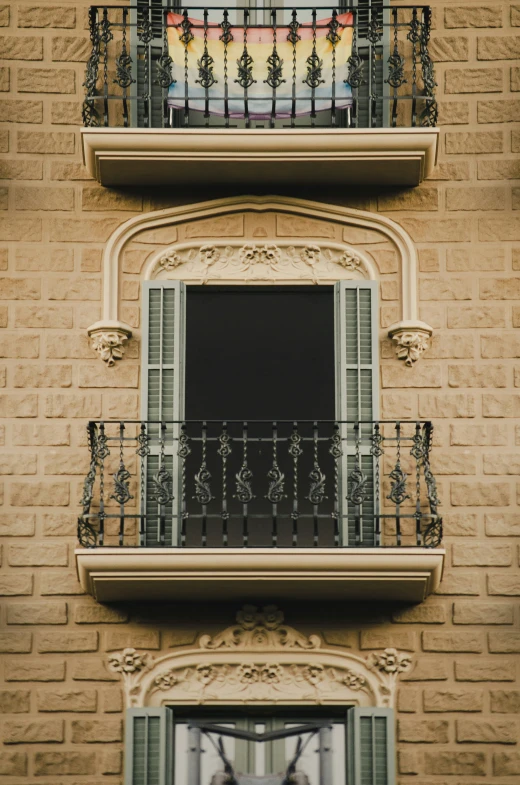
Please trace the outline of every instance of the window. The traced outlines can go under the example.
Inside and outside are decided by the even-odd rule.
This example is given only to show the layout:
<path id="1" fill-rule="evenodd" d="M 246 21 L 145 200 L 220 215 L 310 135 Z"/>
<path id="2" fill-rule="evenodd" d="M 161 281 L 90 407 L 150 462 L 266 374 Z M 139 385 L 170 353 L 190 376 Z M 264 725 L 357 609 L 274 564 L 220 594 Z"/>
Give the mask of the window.
<path id="1" fill-rule="evenodd" d="M 250 434 L 247 470 L 257 477 L 267 476 L 267 443 L 276 420 L 277 438 L 288 441 L 295 420 L 308 444 L 299 470 L 307 479 L 316 455 L 329 479 L 335 474 L 334 461 L 325 438 L 319 439 L 313 422 L 328 422 L 329 432 L 335 419 L 352 423 L 340 426 L 345 440 L 338 481 L 350 475 L 357 460 L 368 482 L 361 511 L 347 501 L 337 515 L 341 531 L 333 531 L 330 511 L 319 519 L 316 512 L 301 510 L 300 544 L 337 545 L 375 545 L 374 519 L 373 462 L 370 423 L 378 417 L 378 369 L 377 284 L 372 281 L 345 281 L 329 287 L 222 287 L 218 286 L 188 287 L 178 281 L 153 281 L 144 283 L 142 420 L 147 420 L 152 438 L 147 468 L 150 488 L 163 464 L 173 478 L 173 497 L 187 507 L 175 513 L 172 500 L 162 513 L 166 523 L 166 543 L 195 545 L 214 536 L 207 526 L 207 511 L 198 516 L 197 499 L 185 492 L 182 475 L 196 476 L 200 461 L 213 477 L 221 477 L 217 441 L 223 421 L 235 445 L 226 470 L 233 480 L 241 471 L 243 433 L 242 421 L 256 421 L 256 432 Z M 181 433 L 180 422 L 186 420 L 202 422 L 204 454 L 199 440 L 181 467 L 176 447 Z M 277 508 L 277 544 L 292 545 L 294 508 L 287 492 Z M 155 496 L 147 495 L 147 544 L 157 542 L 159 522 Z M 255 516 L 271 517 L 270 501 L 255 491 Z M 226 511 L 229 518 L 242 518 L 242 502 L 229 494 Z M 292 473 L 286 448 L 277 455 L 281 473 Z M 252 523 L 248 545 L 267 546 L 271 543 L 253 539 L 256 534 Z M 233 537 L 243 537 L 230 526 L 225 544 L 233 544 Z M 356 431 L 354 421 L 366 421 Z M 311 520 L 306 534 L 304 516 Z M 215 537 L 224 537 L 221 527 Z M 312 454 L 313 434 L 316 450 Z"/>
<path id="2" fill-rule="evenodd" d="M 297 709 L 259 709 L 228 707 L 219 710 L 165 707 L 156 709 L 131 709 L 127 711 L 125 785 L 281 785 L 290 774 L 299 785 L 394 785 L 394 748 L 393 711 L 388 709 L 350 707 L 346 709 L 301 707 Z"/>

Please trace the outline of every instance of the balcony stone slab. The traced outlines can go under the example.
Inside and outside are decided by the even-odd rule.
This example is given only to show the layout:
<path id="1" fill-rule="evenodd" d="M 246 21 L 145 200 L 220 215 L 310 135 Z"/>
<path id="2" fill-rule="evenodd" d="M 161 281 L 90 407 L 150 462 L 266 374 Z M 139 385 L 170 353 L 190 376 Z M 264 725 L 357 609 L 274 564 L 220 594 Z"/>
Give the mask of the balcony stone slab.
<path id="1" fill-rule="evenodd" d="M 303 129 L 160 129 L 88 127 L 81 129 L 83 156 L 89 174 L 106 187 L 137 186 L 206 185 L 226 183 L 244 187 L 315 184 L 402 186 L 416 186 L 431 174 L 437 159 L 439 128 Z"/>
<path id="2" fill-rule="evenodd" d="M 257 549 L 213 548 L 150 548 L 104 547 L 75 550 L 78 575 L 82 588 L 100 602 L 135 600 L 163 601 L 213 598 L 226 599 L 256 597 L 269 598 L 329 598 L 419 603 L 438 588 L 442 575 L 446 550 L 415 547 L 306 549 L 296 548 Z"/>

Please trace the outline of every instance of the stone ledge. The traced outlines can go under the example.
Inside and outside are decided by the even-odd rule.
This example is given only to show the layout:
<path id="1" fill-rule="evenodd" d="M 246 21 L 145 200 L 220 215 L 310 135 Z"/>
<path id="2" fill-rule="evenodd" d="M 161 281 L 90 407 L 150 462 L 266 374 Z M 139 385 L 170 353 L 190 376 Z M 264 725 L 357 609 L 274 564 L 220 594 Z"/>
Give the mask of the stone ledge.
<path id="1" fill-rule="evenodd" d="M 104 547 L 95 549 L 76 549 L 75 554 L 78 574 L 82 587 L 99 601 L 182 599 L 208 598 L 208 593 L 219 599 L 261 595 L 265 598 L 355 598 L 359 600 L 399 601 L 419 603 L 436 590 L 442 577 L 445 550 L 403 547 L 395 548 L 275 549 L 147 548 Z"/>
<path id="2" fill-rule="evenodd" d="M 432 173 L 437 157 L 439 130 L 435 128 L 331 129 L 157 129 L 81 128 L 84 161 L 89 173 L 104 186 L 205 184 L 226 182 L 250 187 L 251 183 L 273 185 L 306 183 L 311 178 L 313 183 L 416 186 Z"/>

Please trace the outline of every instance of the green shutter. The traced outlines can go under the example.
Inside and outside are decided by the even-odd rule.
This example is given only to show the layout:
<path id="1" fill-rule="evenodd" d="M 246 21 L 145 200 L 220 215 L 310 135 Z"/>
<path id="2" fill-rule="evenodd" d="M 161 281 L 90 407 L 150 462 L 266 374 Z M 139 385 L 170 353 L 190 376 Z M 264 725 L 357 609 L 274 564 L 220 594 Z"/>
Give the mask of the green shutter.
<path id="1" fill-rule="evenodd" d="M 173 785 L 173 719 L 171 710 L 166 707 L 156 708 L 128 709 L 126 713 L 125 758 L 125 785 Z"/>
<path id="2" fill-rule="evenodd" d="M 171 421 L 183 420 L 184 415 L 185 285 L 178 281 L 150 281 L 143 284 L 142 378 L 143 382 L 141 419 L 149 421 L 164 421 L 169 423 L 165 432 L 164 462 L 167 470 L 172 473 L 174 501 L 163 510 L 166 522 L 166 545 L 176 545 L 178 534 L 176 524 L 180 495 L 177 451 L 178 425 L 172 425 Z M 160 441 L 161 429 L 158 424 L 150 424 L 148 428 L 151 452 L 147 461 L 147 486 L 150 487 L 150 479 L 159 471 L 161 447 Z M 149 547 L 158 546 L 159 508 L 152 494 L 147 493 L 146 505 L 147 521 L 145 544 Z"/>
<path id="3" fill-rule="evenodd" d="M 395 785 L 395 750 L 394 713 L 392 709 L 364 707 L 355 707 L 349 710 L 347 722 L 348 726 L 347 733 L 348 785 Z"/>
<path id="4" fill-rule="evenodd" d="M 379 394 L 378 379 L 379 369 L 378 346 L 378 312 L 377 281 L 339 281 L 335 286 L 336 358 L 336 417 L 343 421 L 371 421 L 378 419 L 378 400 Z M 375 545 L 373 468 L 373 460 L 370 453 L 372 425 L 360 425 L 360 456 L 361 470 L 369 479 L 369 491 L 360 511 L 346 501 L 348 477 L 354 467 L 356 450 L 354 425 L 340 427 L 344 441 L 344 452 L 341 469 L 340 496 L 340 512 L 342 520 L 342 545 L 366 547 Z M 356 532 L 361 528 L 361 541 L 356 541 Z"/>

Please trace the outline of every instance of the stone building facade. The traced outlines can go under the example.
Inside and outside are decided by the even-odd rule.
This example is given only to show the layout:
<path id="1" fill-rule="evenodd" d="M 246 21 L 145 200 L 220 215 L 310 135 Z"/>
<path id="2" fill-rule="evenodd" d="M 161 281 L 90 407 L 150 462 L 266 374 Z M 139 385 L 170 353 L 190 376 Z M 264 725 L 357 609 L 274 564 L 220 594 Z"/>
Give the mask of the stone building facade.
<path id="1" fill-rule="evenodd" d="M 51 0 L 34 5 L 21 0 L 0 8 L 0 90 L 0 270 L 0 443 L 1 629 L 0 702 L 1 724 L 0 777 L 6 785 L 48 783 L 103 785 L 122 783 L 124 698 L 119 672 L 108 664 L 115 653 L 129 647 L 156 657 L 194 647 L 200 635 L 214 635 L 232 624 L 241 601 L 99 603 L 78 584 L 75 562 L 76 526 L 83 479 L 89 468 L 85 428 L 87 419 L 139 418 L 141 278 L 146 259 L 181 236 L 151 230 L 133 240 L 122 261 L 119 318 L 133 329 L 123 359 L 108 367 L 93 350 L 85 330 L 102 316 L 102 254 L 112 233 L 129 219 L 146 213 L 242 195 L 228 186 L 189 189 L 105 188 L 90 178 L 81 162 L 80 127 L 85 63 L 90 52 L 86 3 Z M 408 232 L 418 253 L 418 316 L 435 330 L 429 349 L 410 368 L 397 358 L 387 329 L 400 319 L 400 273 L 392 246 L 364 229 L 347 236 L 373 259 L 380 276 L 381 415 L 390 419 L 431 419 L 435 426 L 433 465 L 442 504 L 446 558 L 442 582 L 435 593 L 419 604 L 278 600 L 288 624 L 307 635 L 320 634 L 324 646 L 364 657 L 392 647 L 413 657 L 413 667 L 402 673 L 396 693 L 397 731 L 397 781 L 402 785 L 504 785 L 520 781 L 519 714 L 520 595 L 519 552 L 520 392 L 520 163 L 520 67 L 520 5 L 434 0 L 431 51 L 435 63 L 441 134 L 438 163 L 432 175 L 417 188 L 318 188 L 278 189 L 276 196 L 305 199 L 386 216 Z M 332 222 L 295 218 L 289 234 L 294 242 L 317 234 L 330 239 Z M 209 242 L 230 236 L 228 227 L 199 226 L 194 236 Z M 273 207 L 265 230 L 275 236 Z"/>

